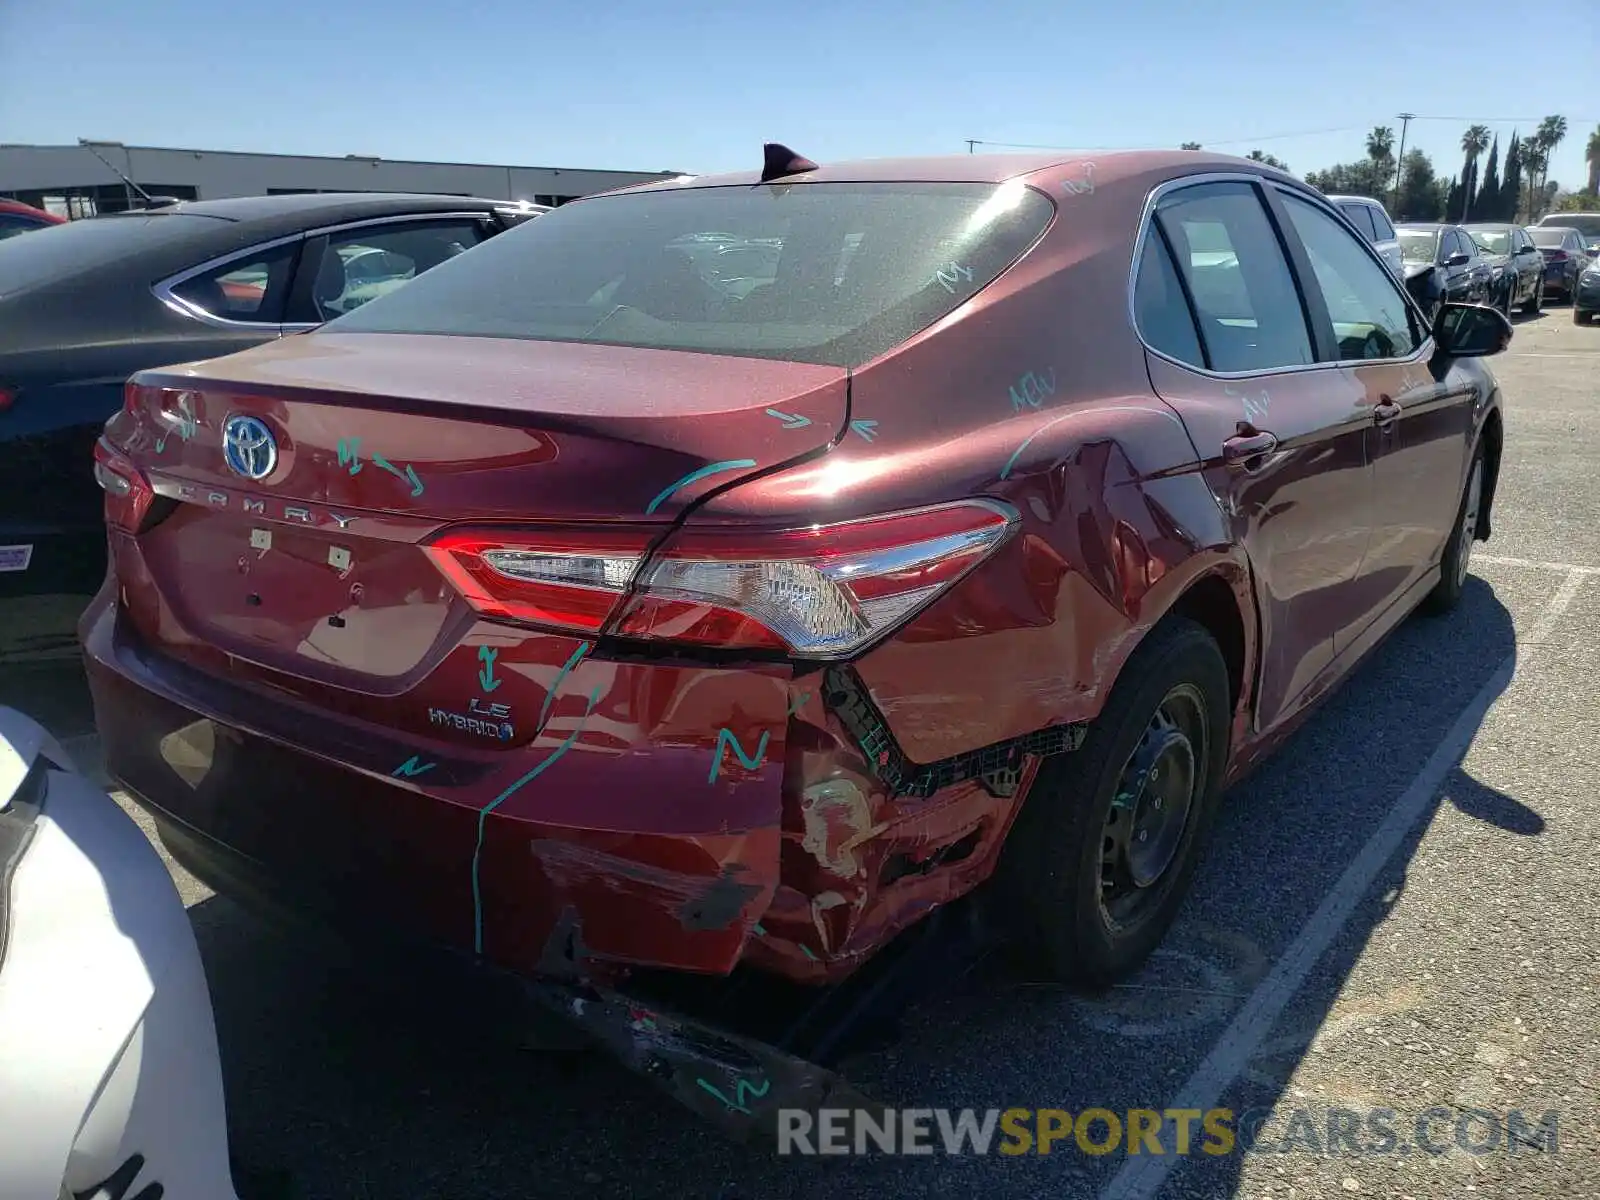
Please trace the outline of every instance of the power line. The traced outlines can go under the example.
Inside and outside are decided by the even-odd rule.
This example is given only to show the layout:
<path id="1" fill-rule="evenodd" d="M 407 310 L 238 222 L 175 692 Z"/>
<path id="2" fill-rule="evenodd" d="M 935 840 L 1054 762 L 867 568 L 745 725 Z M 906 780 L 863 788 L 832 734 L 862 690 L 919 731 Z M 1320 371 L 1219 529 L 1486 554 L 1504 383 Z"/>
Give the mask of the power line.
<path id="1" fill-rule="evenodd" d="M 1414 120 L 1448 121 L 1459 121 L 1471 123 L 1518 123 L 1527 122 L 1536 124 L 1544 119 L 1544 117 L 1498 117 L 1476 116 L 1423 116 L 1413 116 Z M 1567 116 L 1568 123 L 1582 125 L 1593 121 L 1600 125 L 1600 118 L 1592 117 L 1577 117 Z"/>

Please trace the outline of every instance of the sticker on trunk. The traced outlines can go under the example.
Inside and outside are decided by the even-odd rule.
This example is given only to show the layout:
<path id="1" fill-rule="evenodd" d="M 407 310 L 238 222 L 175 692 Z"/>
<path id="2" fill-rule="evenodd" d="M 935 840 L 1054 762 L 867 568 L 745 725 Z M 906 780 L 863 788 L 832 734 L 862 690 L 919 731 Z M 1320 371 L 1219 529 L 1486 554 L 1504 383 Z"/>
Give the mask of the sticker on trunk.
<path id="1" fill-rule="evenodd" d="M 30 567 L 33 544 L 17 544 L 15 545 L 0 545 L 0 572 L 23 572 Z"/>

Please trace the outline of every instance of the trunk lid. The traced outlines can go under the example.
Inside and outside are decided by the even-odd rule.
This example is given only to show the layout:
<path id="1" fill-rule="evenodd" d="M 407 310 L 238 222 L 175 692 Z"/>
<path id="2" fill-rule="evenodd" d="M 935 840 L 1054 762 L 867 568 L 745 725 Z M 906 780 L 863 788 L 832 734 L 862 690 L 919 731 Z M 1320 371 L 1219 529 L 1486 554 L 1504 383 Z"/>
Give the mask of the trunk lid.
<path id="1" fill-rule="evenodd" d="M 132 605 L 143 634 L 166 653 L 212 670 L 236 670 L 240 660 L 280 672 L 273 688 L 300 692 L 294 681 L 316 682 L 305 698 L 325 706 L 327 685 L 426 702 L 416 689 L 473 627 L 474 615 L 417 544 L 447 524 L 470 523 L 603 524 L 647 541 L 707 492 L 827 447 L 846 421 L 848 372 L 841 368 L 637 348 L 431 336 L 313 333 L 220 359 L 136 375 L 127 406 L 107 427 L 107 439 L 144 472 L 160 499 L 136 545 L 152 602 Z"/>

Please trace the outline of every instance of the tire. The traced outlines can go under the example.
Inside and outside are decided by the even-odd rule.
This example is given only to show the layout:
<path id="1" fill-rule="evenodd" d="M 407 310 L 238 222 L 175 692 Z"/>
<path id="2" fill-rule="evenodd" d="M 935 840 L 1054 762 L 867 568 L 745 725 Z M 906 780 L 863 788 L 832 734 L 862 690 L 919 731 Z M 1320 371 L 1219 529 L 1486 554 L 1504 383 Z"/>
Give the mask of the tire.
<path id="1" fill-rule="evenodd" d="M 1509 321 L 1513 314 L 1513 305 L 1515 289 L 1515 280 L 1508 284 L 1499 308 L 1502 313 Z"/>
<path id="2" fill-rule="evenodd" d="M 1521 312 L 1529 316 L 1537 315 L 1543 307 L 1544 291 L 1542 274 L 1537 283 L 1533 294 L 1523 307 Z"/>
<path id="3" fill-rule="evenodd" d="M 1574 325 L 1588 325 L 1595 314 L 1594 312 L 1579 309 L 1574 306 L 1573 315 Z"/>
<path id="4" fill-rule="evenodd" d="M 1181 908 L 1216 806 L 1226 760 L 1231 713 L 1228 672 L 1217 643 L 1201 625 L 1185 618 L 1170 618 L 1157 625 L 1133 653 L 1079 749 L 1044 761 L 1007 839 L 995 881 L 1004 919 L 1030 964 L 1050 979 L 1103 988 L 1135 971 L 1159 944 Z M 1125 843 L 1112 853 L 1109 871 L 1101 856 L 1119 837 L 1140 830 L 1155 841 Z"/>
<path id="5" fill-rule="evenodd" d="M 1474 452 L 1455 522 L 1441 562 L 1441 578 L 1422 602 L 1421 610 L 1430 615 L 1442 615 L 1457 606 L 1463 593 L 1470 565 L 1470 556 L 1478 525 L 1484 488 L 1485 455 L 1480 441 Z"/>

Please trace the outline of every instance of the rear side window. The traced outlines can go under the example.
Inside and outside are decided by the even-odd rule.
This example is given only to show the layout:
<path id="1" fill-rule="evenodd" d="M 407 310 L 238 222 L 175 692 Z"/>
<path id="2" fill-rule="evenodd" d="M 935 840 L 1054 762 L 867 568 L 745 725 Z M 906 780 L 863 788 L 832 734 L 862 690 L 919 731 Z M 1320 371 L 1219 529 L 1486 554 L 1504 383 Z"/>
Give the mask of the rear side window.
<path id="1" fill-rule="evenodd" d="M 667 189 L 585 199 L 500 235 L 485 250 L 467 252 L 328 325 L 329 331 L 448 334 L 663 348 L 854 367 L 897 345 L 962 305 L 1038 241 L 1055 213 L 1049 198 L 1019 183 L 989 184 L 896 182 Z"/>
<path id="2" fill-rule="evenodd" d="M 190 278 L 170 289 L 175 297 L 213 317 L 248 323 L 274 324 L 282 322 L 290 275 L 299 243 L 289 243 L 233 259 L 212 270 Z"/>
<path id="3" fill-rule="evenodd" d="M 1340 206 L 1343 213 L 1355 226 L 1358 232 L 1364 237 L 1372 241 L 1378 240 L 1373 221 L 1372 211 L 1369 206 L 1358 204 L 1346 204 Z"/>
<path id="4" fill-rule="evenodd" d="M 1382 209 L 1375 206 L 1367 206 L 1368 213 L 1373 223 L 1378 242 L 1393 240 L 1396 235 L 1395 230 Z"/>
<path id="5" fill-rule="evenodd" d="M 1171 256 L 1162 238 L 1153 228 L 1146 237 L 1135 288 L 1135 308 L 1139 333 L 1149 347 L 1183 363 L 1203 367 L 1208 365 L 1200 345 L 1194 319 Z"/>
<path id="6" fill-rule="evenodd" d="M 1274 227 L 1252 185 L 1232 182 L 1197 185 L 1175 191 L 1161 203 L 1156 216 L 1173 249 L 1193 300 L 1212 369 L 1224 372 L 1260 371 L 1312 364 L 1314 355 L 1301 301 Z"/>

